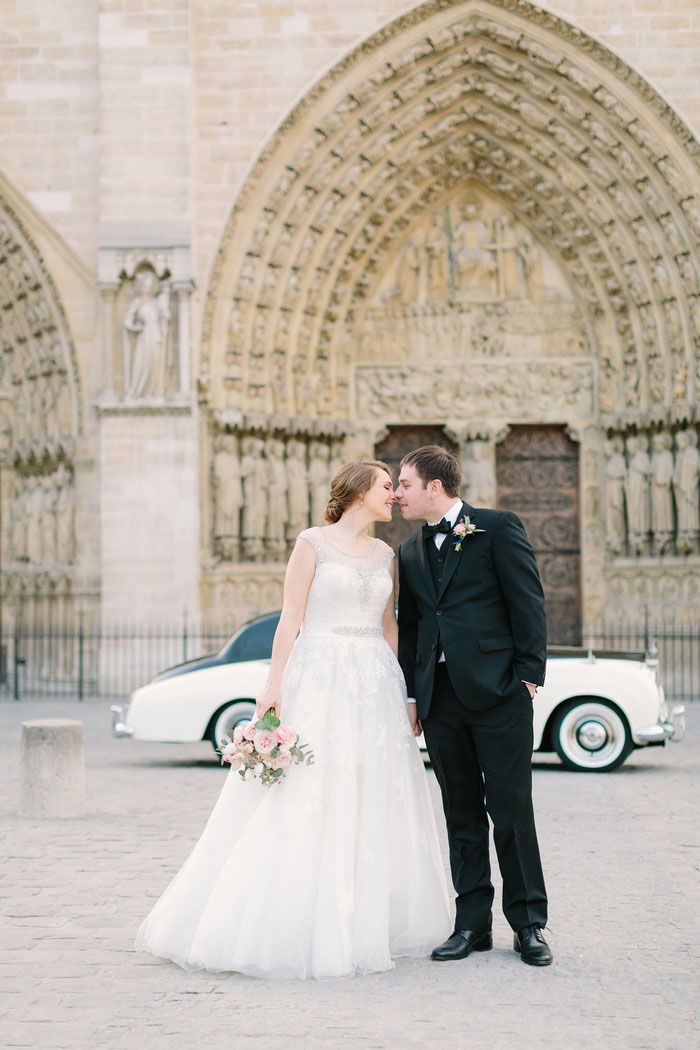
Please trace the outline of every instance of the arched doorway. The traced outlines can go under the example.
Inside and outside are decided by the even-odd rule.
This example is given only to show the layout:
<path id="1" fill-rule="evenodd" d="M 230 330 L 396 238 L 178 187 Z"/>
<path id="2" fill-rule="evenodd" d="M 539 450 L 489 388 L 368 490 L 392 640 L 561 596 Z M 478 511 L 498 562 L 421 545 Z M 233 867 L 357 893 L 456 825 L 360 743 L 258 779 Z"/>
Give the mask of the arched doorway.
<path id="1" fill-rule="evenodd" d="M 56 633 L 70 629 L 73 612 L 72 581 L 76 556 L 74 461 L 77 440 L 81 430 L 79 379 L 75 351 L 60 299 L 38 249 L 21 218 L 0 191 L 0 305 L 2 309 L 2 337 L 0 349 L 0 495 L 2 523 L 2 552 L 0 577 L 2 616 L 0 637 L 5 636 L 5 646 L 14 624 L 24 629 Z M 30 655 L 32 666 L 52 672 L 65 665 L 65 657 L 54 640 L 44 654 Z"/>
<path id="2" fill-rule="evenodd" d="M 590 622 L 608 613 L 607 577 L 619 555 L 607 541 L 605 439 L 613 435 L 623 440 L 625 472 L 633 468 L 626 435 L 644 428 L 646 442 L 662 427 L 673 446 L 678 432 L 696 428 L 700 289 L 700 149 L 689 131 L 647 83 L 609 51 L 565 22 L 524 2 L 456 0 L 419 6 L 366 41 L 314 86 L 273 137 L 245 184 L 224 233 L 209 290 L 202 343 L 210 442 L 204 453 L 209 465 L 214 439 L 228 434 L 237 445 L 258 434 L 261 475 L 269 469 L 265 441 L 282 441 L 284 463 L 292 441 L 304 444 L 302 485 L 322 485 L 323 468 L 310 480 L 312 446 L 326 446 L 317 457 L 329 467 L 340 458 L 372 453 L 387 424 L 443 424 L 474 471 L 476 443 L 483 443 L 482 472 L 495 490 L 495 450 L 504 427 L 566 424 L 581 446 L 582 613 Z M 209 594 L 249 573 L 242 547 L 206 571 Z M 204 530 L 215 547 L 216 496 L 213 491 Z M 651 570 L 637 562 L 614 565 L 630 581 Z M 685 570 L 679 559 L 670 572 L 680 588 Z M 273 563 L 262 542 L 262 562 Z"/>

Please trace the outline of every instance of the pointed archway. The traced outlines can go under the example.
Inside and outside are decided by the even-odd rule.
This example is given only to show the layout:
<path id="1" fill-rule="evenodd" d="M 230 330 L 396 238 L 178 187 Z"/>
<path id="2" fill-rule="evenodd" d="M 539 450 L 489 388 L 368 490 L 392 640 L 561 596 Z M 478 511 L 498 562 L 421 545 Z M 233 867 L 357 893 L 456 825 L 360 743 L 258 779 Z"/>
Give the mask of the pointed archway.
<path id="1" fill-rule="evenodd" d="M 661 572 L 637 560 L 659 548 L 651 523 L 627 521 L 625 536 L 612 535 L 607 506 L 630 473 L 639 475 L 655 500 L 652 477 L 671 447 L 678 461 L 695 449 L 700 373 L 700 147 L 689 130 L 650 85 L 610 51 L 571 25 L 524 0 L 431 0 L 385 26 L 335 65 L 300 101 L 266 145 L 241 190 L 222 237 L 208 290 L 201 344 L 201 383 L 213 433 L 225 434 L 233 455 L 251 433 L 292 444 L 312 508 L 338 456 L 371 451 L 384 426 L 412 422 L 447 426 L 469 468 L 493 486 L 495 448 L 508 424 L 562 424 L 581 447 L 581 544 L 584 622 L 638 610 L 637 581 L 661 597 Z M 426 250 L 433 220 L 447 229 L 470 200 L 494 208 L 485 242 L 492 253 L 509 242 L 535 245 L 557 277 L 556 286 L 576 322 L 571 360 L 543 363 L 542 353 L 518 367 L 482 362 L 478 383 L 458 341 L 459 383 L 455 389 L 452 360 L 432 360 L 441 349 L 429 293 L 419 315 L 424 339 L 423 384 L 414 381 L 421 344 L 415 340 L 412 363 L 393 362 L 398 331 L 417 316 L 391 287 L 412 244 Z M 448 297 L 449 309 L 484 356 L 496 352 L 487 332 L 494 315 Z M 387 333 L 388 355 L 379 371 L 363 367 L 363 339 L 372 346 L 378 331 Z M 664 573 L 663 591 L 684 586 L 680 537 L 663 540 L 680 560 Z M 623 450 L 620 478 L 608 474 L 604 438 L 613 436 Z M 437 392 L 423 414 L 417 410 L 435 368 Z M 547 403 L 545 417 L 525 413 L 524 405 Z M 491 412 L 494 391 L 522 392 L 499 400 L 499 411 Z M 256 468 L 262 478 L 270 465 L 263 447 Z M 506 298 L 507 281 L 499 277 L 496 298 Z M 605 588 L 614 577 L 620 607 Z M 438 278 L 452 291 L 454 269 Z M 659 485 L 658 498 L 663 513 L 668 496 Z M 215 526 L 204 522 L 216 550 Z"/>
<path id="2" fill-rule="evenodd" d="M 700 313 L 700 200 L 700 149 L 687 128 L 645 81 L 610 52 L 567 23 L 527 3 L 504 0 L 454 0 L 450 3 L 426 3 L 388 25 L 336 65 L 298 104 L 264 150 L 242 190 L 222 238 L 208 296 L 203 336 L 203 370 L 209 372 L 217 406 L 253 411 L 348 415 L 348 339 L 383 269 L 383 262 L 414 218 L 467 181 L 498 196 L 558 261 L 590 323 L 597 361 L 602 419 L 683 416 L 697 404 L 696 340 Z"/>

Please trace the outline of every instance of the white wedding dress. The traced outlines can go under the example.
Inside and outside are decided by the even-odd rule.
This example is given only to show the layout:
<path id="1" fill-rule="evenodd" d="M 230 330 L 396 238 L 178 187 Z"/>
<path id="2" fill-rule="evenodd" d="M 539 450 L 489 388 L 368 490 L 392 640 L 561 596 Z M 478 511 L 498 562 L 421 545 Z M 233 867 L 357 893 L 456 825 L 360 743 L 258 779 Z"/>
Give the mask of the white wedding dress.
<path id="1" fill-rule="evenodd" d="M 302 533 L 298 542 L 311 542 L 317 559 L 302 630 L 294 646 L 282 681 L 282 717 L 314 751 L 316 764 L 289 767 L 286 778 L 269 788 L 257 780 L 246 782 L 232 769 L 196 848 L 139 928 L 135 947 L 172 960 L 186 968 L 237 972 L 266 978 L 326 978 L 388 970 L 395 956 L 423 956 L 452 932 L 446 882 L 425 771 L 407 716 L 405 683 L 399 666 L 381 631 L 381 619 L 392 589 L 390 547 L 377 539 L 371 554 L 352 556 L 336 549 L 326 531 L 316 527 Z"/>

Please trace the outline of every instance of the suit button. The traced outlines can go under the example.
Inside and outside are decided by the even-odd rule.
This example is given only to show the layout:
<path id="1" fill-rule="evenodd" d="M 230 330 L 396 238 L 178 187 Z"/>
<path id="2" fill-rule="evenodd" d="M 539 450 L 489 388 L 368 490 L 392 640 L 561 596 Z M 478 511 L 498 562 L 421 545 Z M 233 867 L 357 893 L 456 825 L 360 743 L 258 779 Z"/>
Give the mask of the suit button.
<path id="1" fill-rule="evenodd" d="M 444 561 L 444 558 L 440 557 L 438 560 L 438 561 L 441 565 Z"/>
<path id="2" fill-rule="evenodd" d="M 439 583 L 442 582 L 443 579 L 442 576 L 438 578 L 438 581 Z"/>
<path id="3" fill-rule="evenodd" d="M 442 610 L 437 610 L 436 613 L 437 616 L 441 616 L 442 614 Z"/>

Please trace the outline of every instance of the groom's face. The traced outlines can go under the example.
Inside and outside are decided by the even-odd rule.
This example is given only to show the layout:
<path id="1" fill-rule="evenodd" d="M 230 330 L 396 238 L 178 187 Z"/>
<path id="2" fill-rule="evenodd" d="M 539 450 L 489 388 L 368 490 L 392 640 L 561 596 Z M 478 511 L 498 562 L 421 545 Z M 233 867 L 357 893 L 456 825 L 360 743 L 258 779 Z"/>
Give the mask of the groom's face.
<path id="1" fill-rule="evenodd" d="M 432 506 L 429 489 L 420 477 L 413 465 L 408 464 L 403 466 L 400 473 L 398 486 L 395 492 L 395 496 L 400 505 L 403 518 L 407 520 L 422 519 L 431 520 Z"/>

